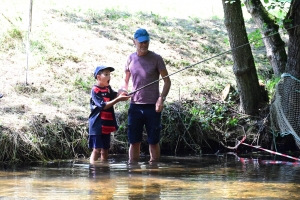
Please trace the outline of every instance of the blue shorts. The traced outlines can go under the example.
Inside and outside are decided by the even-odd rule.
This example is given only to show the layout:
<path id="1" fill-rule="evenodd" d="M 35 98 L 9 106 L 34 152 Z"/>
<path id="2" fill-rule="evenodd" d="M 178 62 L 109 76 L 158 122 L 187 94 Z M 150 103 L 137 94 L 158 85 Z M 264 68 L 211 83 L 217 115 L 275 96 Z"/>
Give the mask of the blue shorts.
<path id="1" fill-rule="evenodd" d="M 155 104 L 130 104 L 130 107 L 128 111 L 128 137 L 129 141 L 131 144 L 141 142 L 142 140 L 143 133 L 144 127 L 145 126 L 147 134 L 149 144 L 156 144 L 158 143 L 160 139 L 161 123 L 161 112 L 159 112 L 159 113 L 155 111 Z"/>
<path id="2" fill-rule="evenodd" d="M 111 140 L 110 135 L 112 134 L 103 134 L 99 135 L 89 135 L 88 142 L 88 147 L 92 149 L 96 148 L 109 149 L 110 147 L 110 142 Z"/>

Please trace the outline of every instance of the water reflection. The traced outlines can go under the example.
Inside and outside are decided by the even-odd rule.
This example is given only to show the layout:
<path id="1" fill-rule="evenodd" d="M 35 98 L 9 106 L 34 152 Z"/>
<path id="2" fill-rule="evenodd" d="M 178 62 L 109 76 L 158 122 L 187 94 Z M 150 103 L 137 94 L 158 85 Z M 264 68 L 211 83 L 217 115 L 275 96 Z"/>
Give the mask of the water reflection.
<path id="1" fill-rule="evenodd" d="M 127 199 L 239 199 L 243 198 L 264 199 L 299 199 L 300 179 L 300 163 L 281 161 L 239 158 L 235 155 L 225 155 L 219 156 L 183 157 L 162 157 L 161 163 L 153 164 L 146 162 L 148 158 L 136 164 L 127 164 L 127 160 L 126 156 L 116 156 L 107 163 L 96 163 L 93 165 L 88 164 L 88 160 L 80 160 L 64 162 L 49 163 L 45 165 L 38 164 L 27 166 L 17 166 L 13 168 L 3 168 L 0 171 L 0 198 L 7 199 Z"/>

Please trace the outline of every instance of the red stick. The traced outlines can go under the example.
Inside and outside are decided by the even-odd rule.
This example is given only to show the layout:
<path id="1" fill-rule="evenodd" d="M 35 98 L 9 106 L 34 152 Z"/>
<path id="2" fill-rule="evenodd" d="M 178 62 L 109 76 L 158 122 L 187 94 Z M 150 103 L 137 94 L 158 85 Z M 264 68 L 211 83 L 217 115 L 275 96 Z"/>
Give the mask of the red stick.
<path id="1" fill-rule="evenodd" d="M 284 154 L 273 151 L 259 147 L 251 145 L 241 142 L 241 144 L 255 148 L 261 150 L 268 152 L 272 154 L 274 154 L 286 157 L 292 159 L 299 161 L 300 161 L 300 159 L 295 157 L 294 157 Z"/>

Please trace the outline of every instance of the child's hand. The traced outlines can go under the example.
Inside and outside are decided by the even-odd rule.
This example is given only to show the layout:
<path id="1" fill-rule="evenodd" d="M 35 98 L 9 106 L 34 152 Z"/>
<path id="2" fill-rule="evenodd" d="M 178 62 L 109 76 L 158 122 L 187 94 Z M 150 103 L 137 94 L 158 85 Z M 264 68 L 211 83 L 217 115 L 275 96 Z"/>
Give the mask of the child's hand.
<path id="1" fill-rule="evenodd" d="M 123 93 L 119 93 L 121 94 L 117 97 L 119 101 L 125 101 L 129 99 L 130 98 L 132 97 L 130 96 L 129 96 L 127 92 L 121 92 Z"/>

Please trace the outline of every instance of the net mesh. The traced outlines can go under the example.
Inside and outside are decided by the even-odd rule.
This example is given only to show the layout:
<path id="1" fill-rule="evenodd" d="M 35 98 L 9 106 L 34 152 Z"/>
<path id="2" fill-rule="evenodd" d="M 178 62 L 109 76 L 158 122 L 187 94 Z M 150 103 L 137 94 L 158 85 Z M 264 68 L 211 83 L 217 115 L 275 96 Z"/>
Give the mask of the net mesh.
<path id="1" fill-rule="evenodd" d="M 300 81 L 291 75 L 285 73 L 281 75 L 281 79 L 276 87 L 275 96 L 275 101 L 271 104 L 270 111 L 271 127 L 273 131 L 278 133 L 283 137 L 289 134 L 293 135 L 296 145 L 300 149 L 300 103 Z"/>

